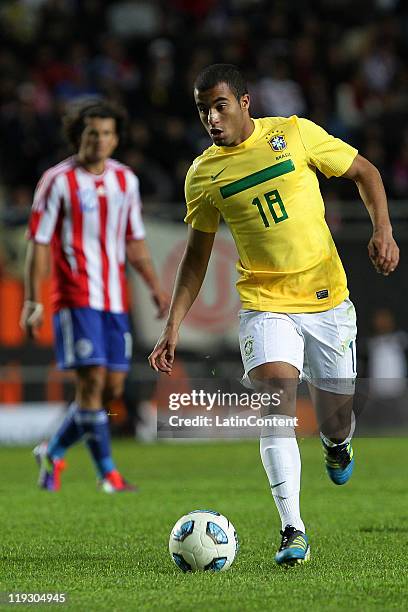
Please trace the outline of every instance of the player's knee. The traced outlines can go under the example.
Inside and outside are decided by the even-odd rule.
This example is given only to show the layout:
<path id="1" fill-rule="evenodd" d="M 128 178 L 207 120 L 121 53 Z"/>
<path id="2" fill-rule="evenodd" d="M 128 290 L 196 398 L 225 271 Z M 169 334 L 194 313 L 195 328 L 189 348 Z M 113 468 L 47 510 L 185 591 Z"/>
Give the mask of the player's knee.
<path id="1" fill-rule="evenodd" d="M 104 391 L 104 401 L 107 402 L 120 399 L 122 397 L 124 389 L 124 381 L 116 381 L 113 383 L 111 382 L 106 384 Z"/>
<path id="2" fill-rule="evenodd" d="M 86 401 L 90 401 L 94 400 L 98 401 L 99 398 L 102 398 L 105 380 L 104 374 L 97 370 L 93 371 L 91 370 L 87 372 L 82 374 L 79 379 L 79 388 L 82 399 Z"/>
<path id="3" fill-rule="evenodd" d="M 255 390 L 263 396 L 263 402 L 262 402 L 264 414 L 282 414 L 293 415 L 296 408 L 297 384 L 297 380 L 291 379 L 287 380 L 279 379 L 267 379 L 259 380 L 252 380 L 252 385 Z M 269 404 L 266 400 L 267 395 L 270 399 Z"/>

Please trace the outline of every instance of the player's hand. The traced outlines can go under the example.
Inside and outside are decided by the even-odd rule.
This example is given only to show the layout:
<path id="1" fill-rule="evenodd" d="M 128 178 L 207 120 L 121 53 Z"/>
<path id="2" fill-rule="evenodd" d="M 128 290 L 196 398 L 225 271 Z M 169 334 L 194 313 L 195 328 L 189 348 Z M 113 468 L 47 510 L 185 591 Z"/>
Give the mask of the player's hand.
<path id="1" fill-rule="evenodd" d="M 399 249 L 392 235 L 392 231 L 391 227 L 375 229 L 368 245 L 368 250 L 369 256 L 377 272 L 386 276 L 395 270 L 399 261 Z"/>
<path id="2" fill-rule="evenodd" d="M 24 303 L 20 318 L 20 325 L 21 327 L 29 338 L 34 338 L 38 335 L 38 331 L 43 323 L 43 305 L 40 303 L 27 300 Z"/>
<path id="3" fill-rule="evenodd" d="M 171 375 L 174 359 L 175 348 L 178 340 L 178 333 L 175 328 L 167 326 L 163 331 L 158 340 L 153 350 L 148 359 L 150 366 L 157 372 L 163 372 L 170 376 Z"/>
<path id="4" fill-rule="evenodd" d="M 170 302 L 170 297 L 165 291 L 158 290 L 151 293 L 152 299 L 155 304 L 157 308 L 157 313 L 156 318 L 161 319 L 167 314 Z"/>

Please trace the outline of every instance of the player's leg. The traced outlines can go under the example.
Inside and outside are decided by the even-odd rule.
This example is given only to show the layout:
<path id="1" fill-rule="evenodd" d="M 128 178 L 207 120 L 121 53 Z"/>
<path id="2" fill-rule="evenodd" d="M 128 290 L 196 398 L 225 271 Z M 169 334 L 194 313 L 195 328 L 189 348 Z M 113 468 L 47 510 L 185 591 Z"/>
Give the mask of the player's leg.
<path id="1" fill-rule="evenodd" d="M 354 432 L 355 420 L 353 412 L 353 399 L 356 370 L 355 348 L 356 328 L 355 310 L 350 300 L 346 300 L 341 304 L 332 310 L 312 315 L 302 315 L 302 330 L 305 340 L 307 358 L 304 367 L 304 374 L 308 382 L 316 412 L 325 455 L 326 467 L 330 478 L 337 484 L 343 484 L 349 480 L 353 471 L 354 463 L 351 439 Z"/>
<path id="2" fill-rule="evenodd" d="M 81 431 L 76 422 L 75 417 L 78 408 L 75 400 L 70 403 L 64 419 L 58 430 L 50 440 L 47 445 L 47 451 L 49 456 L 56 460 L 61 460 L 64 458 L 68 448 L 77 442 L 81 437 Z M 37 453 L 38 448 L 33 452 Z"/>
<path id="3" fill-rule="evenodd" d="M 120 399 L 122 397 L 124 389 L 125 381 L 127 375 L 127 371 L 114 371 L 108 370 L 103 394 L 103 402 L 105 406 L 109 408 L 109 404 L 113 401 Z"/>
<path id="4" fill-rule="evenodd" d="M 119 371 L 112 371 L 108 370 L 107 372 L 105 384 L 103 392 L 103 404 L 105 408 L 109 413 L 111 402 L 115 400 L 120 399 L 123 393 L 124 385 L 127 372 Z M 116 468 L 111 457 L 110 469 L 100 472 L 100 485 L 103 491 L 110 493 L 126 491 L 137 491 L 136 487 L 127 482 L 122 476 Z M 107 427 L 104 435 L 109 435 L 109 427 Z M 109 446 L 110 450 L 110 442 L 108 438 Z"/>
<path id="5" fill-rule="evenodd" d="M 69 405 L 68 410 L 62 423 L 49 442 L 43 442 L 34 448 L 33 453 L 40 468 L 40 472 L 38 484 L 42 488 L 54 491 L 59 490 L 61 485 L 61 473 L 66 469 L 66 463 L 64 458 L 68 448 L 80 440 L 82 436 L 82 430 L 78 424 L 76 418 L 78 407 L 76 400 Z"/>
<path id="6" fill-rule="evenodd" d="M 267 313 L 243 312 L 240 317 L 240 340 L 243 362 L 253 387 L 259 392 L 280 398 L 279 406 L 274 406 L 275 402 L 271 402 L 270 408 L 264 412 L 264 416 L 274 417 L 295 417 L 297 384 L 303 361 L 303 340 L 292 323 L 286 316 Z M 304 533 L 305 527 L 301 518 L 299 505 L 301 462 L 293 423 L 288 420 L 284 427 L 273 424 L 273 419 L 269 418 L 270 424 L 263 428 L 260 444 L 262 462 L 268 478 L 275 503 L 281 519 L 282 529 L 282 543 L 276 557 L 278 563 L 291 564 L 304 561 L 309 557 L 309 544 Z"/>
<path id="7" fill-rule="evenodd" d="M 54 329 L 57 363 L 59 369 L 74 369 L 76 373 L 76 392 L 75 399 L 64 421 L 47 445 L 41 445 L 41 470 L 40 475 L 44 480 L 44 484 L 51 482 L 51 486 L 43 486 L 55 490 L 59 487 L 59 478 L 52 487 L 53 476 L 55 469 L 63 459 L 68 448 L 81 439 L 84 434 L 89 434 L 92 427 L 90 421 L 98 421 L 107 420 L 107 416 L 103 414 L 102 405 L 102 397 L 106 375 L 106 351 L 104 343 L 101 312 L 88 308 L 75 308 L 71 309 L 63 309 L 54 316 Z M 93 436 L 86 435 L 88 442 Z"/>
<path id="8" fill-rule="evenodd" d="M 136 489 L 127 483 L 118 472 L 112 457 L 110 429 L 107 408 L 110 400 L 119 397 L 124 384 L 125 372 L 110 372 L 104 367 L 98 366 L 94 367 L 81 368 L 77 369 L 77 402 L 80 407 L 77 414 L 76 420 L 82 431 L 82 435 L 93 459 L 102 490 L 109 493 L 121 491 L 132 491 Z"/>
<path id="9" fill-rule="evenodd" d="M 132 343 L 129 327 L 129 322 L 127 314 L 118 314 L 107 312 L 103 314 L 103 325 L 106 348 L 107 370 L 102 398 L 103 405 L 105 409 L 109 409 L 109 405 L 113 400 L 120 399 L 123 394 L 125 380 L 129 367 L 131 355 Z M 102 490 L 108 493 L 127 491 L 137 491 L 136 487 L 128 483 L 122 476 L 116 468 L 111 457 L 110 470 L 105 470 L 100 472 L 100 483 Z M 107 425 L 105 430 L 105 434 L 107 441 L 109 434 L 109 426 Z"/>
<path id="10" fill-rule="evenodd" d="M 90 372 L 90 379 L 98 382 L 92 382 L 93 386 L 103 386 L 103 380 L 105 376 L 105 370 L 103 366 L 99 372 L 99 367 L 104 365 L 103 351 L 99 345 L 98 338 L 100 331 L 99 314 L 88 308 L 80 308 L 76 309 L 63 309 L 54 316 L 54 331 L 57 362 L 58 368 L 65 370 L 83 368 L 96 368 Z M 76 379 L 75 401 L 71 403 L 70 408 L 64 421 L 59 429 L 48 444 L 48 454 L 54 458 L 62 458 L 65 454 L 67 449 L 80 439 L 82 435 L 82 431 L 78 423 L 77 415 L 81 405 L 83 391 L 78 389 L 79 383 L 77 374 Z M 85 396 L 85 402 L 90 402 L 89 398 Z"/>
<path id="11" fill-rule="evenodd" d="M 294 427 L 290 422 L 284 427 L 272 424 L 263 427 L 260 442 L 260 451 L 262 462 L 270 484 L 272 494 L 281 519 L 283 529 L 288 523 L 304 531 L 304 525 L 300 515 L 299 500 L 301 463 Z M 299 373 L 297 369 L 289 363 L 279 362 L 270 362 L 259 366 L 250 371 L 249 375 L 254 389 L 260 393 L 266 393 L 270 396 L 279 397 L 280 405 L 263 412 L 265 417 L 284 416 L 295 417 L 296 411 L 296 395 Z"/>
<path id="12" fill-rule="evenodd" d="M 338 485 L 345 484 L 351 477 L 354 467 L 354 453 L 351 442 L 355 426 L 355 420 L 353 412 L 353 396 L 334 393 L 309 385 L 312 399 L 316 412 L 325 458 L 326 470 L 331 480 Z"/>
<path id="13" fill-rule="evenodd" d="M 56 313 L 53 318 L 55 349 L 58 368 L 66 370 L 103 363 L 103 357 L 98 342 L 100 328 L 98 320 L 98 314 L 88 308 L 63 309 Z M 58 490 L 60 486 L 60 473 L 65 467 L 64 457 L 68 449 L 82 438 L 83 431 L 78 422 L 78 414 L 80 407 L 76 398 L 71 404 L 63 422 L 48 443 L 42 443 L 33 450 L 40 467 L 39 485 L 43 488 L 50 490 Z"/>
<path id="14" fill-rule="evenodd" d="M 76 400 L 79 407 L 76 419 L 78 424 L 81 429 L 83 438 L 91 455 L 97 471 L 98 477 L 102 478 L 115 468 L 111 453 L 111 449 L 109 423 L 108 415 L 103 402 L 104 392 L 107 376 L 107 370 L 105 366 L 92 366 L 86 367 L 78 368 L 76 372 Z"/>
<path id="15" fill-rule="evenodd" d="M 352 437 L 355 426 L 355 420 L 353 410 L 354 395 L 335 393 L 316 387 L 312 384 L 309 384 L 309 389 L 312 401 L 316 411 L 316 415 L 321 435 L 323 439 L 334 444 L 339 444 Z"/>
<path id="16" fill-rule="evenodd" d="M 282 538 L 281 544 L 275 558 L 279 564 L 292 565 L 309 560 L 310 554 L 310 549 L 300 511 L 300 490 L 301 460 L 293 422 L 288 421 L 284 426 L 272 423 L 264 426 L 260 442 L 261 459 L 268 478 L 274 501 L 280 516 L 282 528 L 281 532 Z M 259 392 L 280 398 L 280 405 L 264 414 L 265 417 L 276 417 L 276 422 L 279 417 L 286 416 L 292 419 L 296 416 L 296 395 L 299 376 L 299 370 L 289 363 L 278 362 L 264 364 L 255 368 L 248 373 L 254 388 Z"/>

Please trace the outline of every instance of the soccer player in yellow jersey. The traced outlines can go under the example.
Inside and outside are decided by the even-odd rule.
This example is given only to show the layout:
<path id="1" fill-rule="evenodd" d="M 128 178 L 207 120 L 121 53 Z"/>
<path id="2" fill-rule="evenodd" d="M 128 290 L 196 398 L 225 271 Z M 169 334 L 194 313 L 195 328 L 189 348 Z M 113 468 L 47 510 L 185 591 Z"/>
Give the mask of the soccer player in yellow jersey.
<path id="1" fill-rule="evenodd" d="M 378 170 L 351 146 L 329 134 L 313 122 L 295 116 L 252 119 L 249 113 L 250 99 L 245 81 L 237 68 L 231 65 L 215 64 L 205 69 L 195 80 L 194 95 L 200 118 L 213 143 L 192 165 L 187 174 L 185 188 L 189 229 L 187 246 L 178 271 L 168 321 L 148 361 L 155 370 L 171 374 L 180 324 L 193 303 L 203 282 L 221 215 L 229 228 L 237 246 L 239 279 L 237 285 L 242 303 L 240 314 L 240 346 L 247 382 L 256 389 L 279 394 L 281 402 L 277 413 L 295 417 L 297 384 L 300 377 L 308 381 L 320 428 L 328 475 L 335 484 L 344 484 L 350 478 L 354 464 L 351 438 L 354 428 L 352 408 L 353 387 L 356 375 L 355 362 L 356 319 L 353 305 L 349 299 L 345 273 L 324 217 L 324 206 L 316 174 L 317 169 L 327 177 L 342 176 L 355 182 L 373 223 L 373 233 L 368 246 L 368 254 L 377 272 L 387 275 L 395 270 L 399 259 L 399 250 L 393 238 L 384 187 Z M 264 427 L 260 443 L 261 457 L 282 523 L 282 541 L 275 558 L 278 564 L 291 565 L 309 560 L 310 548 L 299 506 L 301 464 L 294 428 Z"/>

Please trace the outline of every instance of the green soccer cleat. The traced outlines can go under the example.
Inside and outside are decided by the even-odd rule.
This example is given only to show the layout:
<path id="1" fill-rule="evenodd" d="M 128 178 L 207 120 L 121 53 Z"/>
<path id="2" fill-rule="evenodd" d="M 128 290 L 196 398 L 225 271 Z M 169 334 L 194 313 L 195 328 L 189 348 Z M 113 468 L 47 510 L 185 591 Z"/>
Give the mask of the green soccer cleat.
<path id="1" fill-rule="evenodd" d="M 343 485 L 350 479 L 354 468 L 354 453 L 350 442 L 348 442 L 331 447 L 326 445 L 322 439 L 325 457 L 326 470 L 332 482 L 338 485 Z"/>
<path id="2" fill-rule="evenodd" d="M 301 531 L 290 525 L 287 525 L 284 530 L 280 532 L 282 536 L 282 540 L 279 550 L 275 555 L 275 559 L 278 564 L 284 566 L 292 566 L 305 563 L 310 559 L 310 547 L 307 535 Z"/>

